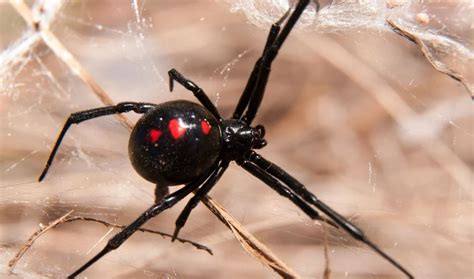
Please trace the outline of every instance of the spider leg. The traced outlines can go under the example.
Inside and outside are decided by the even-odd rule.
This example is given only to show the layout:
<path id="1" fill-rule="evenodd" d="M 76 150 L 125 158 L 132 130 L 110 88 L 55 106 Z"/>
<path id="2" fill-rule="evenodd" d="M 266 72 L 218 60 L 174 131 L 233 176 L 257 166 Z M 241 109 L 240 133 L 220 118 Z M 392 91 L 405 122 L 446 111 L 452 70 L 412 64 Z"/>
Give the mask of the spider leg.
<path id="1" fill-rule="evenodd" d="M 322 220 L 319 215 L 317 211 L 310 206 L 292 191 L 284 185 L 279 181 L 270 175 L 264 170 L 259 167 L 250 161 L 246 160 L 237 163 L 254 176 L 258 178 L 277 192 L 281 195 L 289 199 L 312 219 L 315 220 Z"/>
<path id="2" fill-rule="evenodd" d="M 261 56 L 255 64 L 250 76 L 248 80 L 245 88 L 241 96 L 233 114 L 233 119 L 240 119 L 245 109 L 248 105 L 251 96 L 254 89 L 255 85 L 260 69 L 262 58 Z M 280 30 L 281 23 L 287 18 L 291 9 L 291 7 L 276 23 L 272 24 L 272 26 L 267 37 L 266 44 L 263 51 L 262 56 L 265 54 L 265 53 L 274 42 Z"/>
<path id="3" fill-rule="evenodd" d="M 48 172 L 50 166 L 53 161 L 57 151 L 67 131 L 71 126 L 73 124 L 78 124 L 84 121 L 107 115 L 116 114 L 133 111 L 141 114 L 145 113 L 152 108 L 156 106 L 155 104 L 145 103 L 127 102 L 122 103 L 118 103 L 117 105 L 87 110 L 82 111 L 71 114 L 64 125 L 52 150 L 41 174 L 38 179 L 40 183 L 44 178 Z"/>
<path id="4" fill-rule="evenodd" d="M 252 151 L 247 157 L 248 160 L 256 165 L 263 170 L 265 170 L 266 175 L 275 177 L 276 178 L 285 184 L 293 191 L 308 203 L 313 205 L 324 213 L 354 238 L 364 243 L 370 247 L 402 272 L 409 278 L 415 278 L 404 267 L 384 252 L 376 245 L 370 241 L 360 228 L 357 227 L 348 220 L 320 200 L 313 194 L 307 190 L 305 186 L 281 168 L 273 163 L 267 160 L 257 153 Z M 272 187 L 279 186 L 275 183 Z M 265 180 L 261 178 L 264 182 L 268 184 Z"/>
<path id="5" fill-rule="evenodd" d="M 170 91 L 173 91 L 174 85 L 174 81 L 176 81 L 194 94 L 194 95 L 206 109 L 207 109 L 219 120 L 223 120 L 219 113 L 217 109 L 202 89 L 198 86 L 192 81 L 186 78 L 180 73 L 175 69 L 171 69 L 168 73 L 169 77 L 169 81 Z"/>
<path id="6" fill-rule="evenodd" d="M 185 224 L 191 212 L 198 204 L 202 200 L 204 196 L 206 196 L 215 185 L 221 177 L 227 168 L 230 162 L 224 161 L 219 164 L 218 170 L 212 175 L 208 179 L 203 185 L 196 193 L 188 202 L 183 210 L 180 214 L 176 221 L 176 226 L 175 230 L 173 234 L 172 241 L 176 239 L 181 229 Z"/>
<path id="7" fill-rule="evenodd" d="M 252 91 L 247 110 L 242 118 L 243 121 L 250 125 L 254 118 L 263 98 L 266 86 L 269 76 L 272 62 L 276 57 L 280 49 L 299 18 L 310 1 L 308 0 L 300 0 L 293 11 L 290 15 L 286 23 L 277 37 L 268 49 L 266 50 L 261 59 L 256 81 Z M 318 1 L 314 1 L 317 3 L 317 9 L 319 9 L 319 5 Z"/>
<path id="8" fill-rule="evenodd" d="M 150 207 L 133 222 L 109 240 L 107 244 L 99 253 L 67 278 L 74 278 L 85 270 L 109 252 L 116 249 L 134 233 L 145 223 L 152 218 L 159 214 L 163 211 L 170 208 L 202 185 L 209 177 L 213 177 L 218 170 L 216 165 L 214 165 L 209 172 L 193 182 L 186 185 L 180 189 L 167 196 L 159 202 Z"/>
<path id="9" fill-rule="evenodd" d="M 44 179 L 50 167 L 58 149 L 66 133 L 70 126 L 74 124 L 78 124 L 84 121 L 107 115 L 118 114 L 133 111 L 141 114 L 145 113 L 150 109 L 156 106 L 155 104 L 147 103 L 128 102 L 118 103 L 118 104 L 114 106 L 110 106 L 77 112 L 70 115 L 63 127 L 59 135 L 53 148 L 42 172 L 38 180 L 40 182 Z"/>

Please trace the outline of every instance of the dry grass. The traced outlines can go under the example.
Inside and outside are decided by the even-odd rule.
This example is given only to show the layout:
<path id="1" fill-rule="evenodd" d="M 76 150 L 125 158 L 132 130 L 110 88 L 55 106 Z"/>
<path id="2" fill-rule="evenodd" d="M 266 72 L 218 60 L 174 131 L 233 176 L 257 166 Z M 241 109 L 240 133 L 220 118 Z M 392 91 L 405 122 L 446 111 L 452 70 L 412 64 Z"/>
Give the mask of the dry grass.
<path id="1" fill-rule="evenodd" d="M 323 200 L 366 230 L 369 236 L 420 278 L 469 278 L 473 276 L 473 245 L 472 172 L 474 159 L 472 102 L 462 86 L 433 69 L 416 47 L 393 34 L 365 33 L 343 33 L 336 36 L 294 32 L 275 63 L 258 122 L 267 127 L 269 145 L 262 153 L 295 175 Z M 128 223 L 153 202 L 153 187 L 136 175 L 128 162 L 126 146 L 129 132 L 113 117 L 90 122 L 72 129 L 44 184 L 35 182 L 63 121 L 71 112 L 103 105 L 87 85 L 74 75 L 51 45 L 38 38 L 25 47 L 26 58 L 2 76 L 0 157 L 0 190 L 2 268 L 41 223 L 48 223 L 73 209 L 77 215 L 93 217 L 121 224 Z M 69 50 L 111 101 L 147 101 L 156 103 L 177 98 L 193 99 L 183 89 L 168 94 L 166 76 L 167 69 L 175 67 L 206 90 L 224 115 L 230 114 L 264 42 L 266 32 L 246 23 L 244 15 L 229 13 L 226 4 L 202 1 L 197 2 L 174 1 L 146 2 L 139 18 L 147 21 L 138 24 L 128 1 L 111 3 L 91 1 L 69 4 L 57 12 L 50 32 Z M 233 216 L 303 278 L 322 278 L 325 268 L 325 241 L 328 247 L 331 278 L 400 278 L 400 274 L 382 259 L 341 232 L 320 225 L 309 220 L 291 204 L 234 165 L 211 193 Z M 87 277 L 144 278 L 150 277 L 213 278 L 269 278 L 277 276 L 273 271 L 247 255 L 232 235 L 205 207 L 200 206 L 193 213 L 188 224 L 182 231 L 182 236 L 210 247 L 216 255 L 210 256 L 189 246 L 170 242 L 154 235 L 138 234 L 87 272 Z M 20 277 L 65 276 L 90 257 L 98 248 L 88 252 L 108 231 L 100 226 L 80 222 L 61 226 L 42 236 L 19 263 L 16 272 Z M 2 46 L 18 38 L 25 26 L 8 3 L 0 5 L 12 20 Z M 146 227 L 171 232 L 181 205 L 153 220 Z"/>

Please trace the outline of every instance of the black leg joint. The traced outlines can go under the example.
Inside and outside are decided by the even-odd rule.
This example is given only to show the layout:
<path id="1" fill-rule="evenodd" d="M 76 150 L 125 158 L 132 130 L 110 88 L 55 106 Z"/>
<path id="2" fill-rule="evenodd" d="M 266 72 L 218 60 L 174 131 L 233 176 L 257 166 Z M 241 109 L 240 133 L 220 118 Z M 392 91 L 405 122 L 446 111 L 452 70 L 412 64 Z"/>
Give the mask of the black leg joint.
<path id="1" fill-rule="evenodd" d="M 211 101 L 203 90 L 192 81 L 186 78 L 180 73 L 175 69 L 171 69 L 168 73 L 169 77 L 169 81 L 170 91 L 173 91 L 174 85 L 174 81 L 176 81 L 188 90 L 192 92 L 202 105 L 214 115 L 218 120 L 223 120 L 219 113 L 217 109 Z"/>

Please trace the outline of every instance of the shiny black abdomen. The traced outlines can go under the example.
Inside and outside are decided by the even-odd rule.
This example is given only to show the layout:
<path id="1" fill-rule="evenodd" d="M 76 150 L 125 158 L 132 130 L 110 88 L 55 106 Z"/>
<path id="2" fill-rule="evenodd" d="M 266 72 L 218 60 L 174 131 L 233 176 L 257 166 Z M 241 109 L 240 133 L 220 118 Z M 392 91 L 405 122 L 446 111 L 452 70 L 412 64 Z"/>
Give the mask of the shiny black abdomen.
<path id="1" fill-rule="evenodd" d="M 221 148 L 221 133 L 217 119 L 205 108 L 192 102 L 180 100 L 163 103 L 150 110 L 139 119 L 132 132 L 129 142 L 129 156 L 135 170 L 144 178 L 154 183 L 168 186 L 189 183 L 197 178 L 208 170 L 218 158 Z"/>

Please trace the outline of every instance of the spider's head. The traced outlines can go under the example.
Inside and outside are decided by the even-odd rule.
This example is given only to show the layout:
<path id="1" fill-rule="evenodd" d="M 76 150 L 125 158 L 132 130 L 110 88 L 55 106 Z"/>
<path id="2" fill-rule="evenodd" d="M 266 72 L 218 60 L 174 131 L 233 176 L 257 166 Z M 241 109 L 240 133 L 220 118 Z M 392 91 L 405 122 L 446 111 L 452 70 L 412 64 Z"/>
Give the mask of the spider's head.
<path id="1" fill-rule="evenodd" d="M 229 160 L 240 160 L 244 154 L 253 149 L 259 149 L 264 147 L 267 143 L 264 138 L 265 134 L 265 130 L 262 125 L 258 125 L 255 127 L 251 127 L 241 120 L 230 119 L 222 121 L 221 126 L 223 142 L 223 157 Z"/>
<path id="2" fill-rule="evenodd" d="M 267 145 L 267 141 L 264 138 L 265 134 L 265 130 L 264 126 L 259 124 L 255 128 L 251 128 L 253 131 L 253 136 L 252 149 L 260 149 L 266 146 Z"/>

